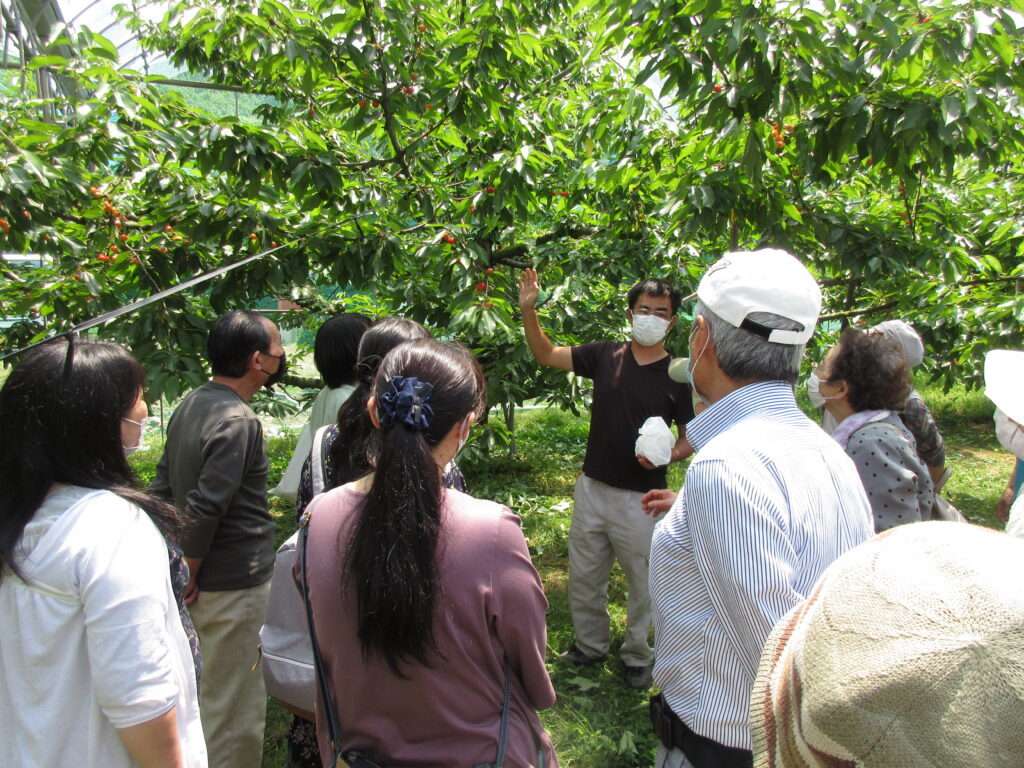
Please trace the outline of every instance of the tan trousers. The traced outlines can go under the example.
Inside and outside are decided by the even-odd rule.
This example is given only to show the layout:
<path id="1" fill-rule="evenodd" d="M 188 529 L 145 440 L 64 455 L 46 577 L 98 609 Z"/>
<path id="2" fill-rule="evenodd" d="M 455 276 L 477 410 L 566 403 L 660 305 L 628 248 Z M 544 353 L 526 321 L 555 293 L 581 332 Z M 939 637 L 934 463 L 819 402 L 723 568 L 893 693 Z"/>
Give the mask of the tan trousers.
<path id="1" fill-rule="evenodd" d="M 650 546 L 656 518 L 644 513 L 640 503 L 643 493 L 613 487 L 580 474 L 575 486 L 573 515 L 569 535 L 569 602 L 577 645 L 586 655 L 597 657 L 608 653 L 610 645 L 610 617 L 607 609 L 609 576 L 613 561 L 617 559 L 627 579 L 628 589 L 626 633 L 619 654 L 626 666 L 647 666 L 653 662 L 653 650 L 649 643 L 652 616 L 648 580 Z"/>
<path id="2" fill-rule="evenodd" d="M 201 592 L 190 612 L 198 634 L 203 662 L 203 674 L 200 684 L 200 712 L 211 768 L 257 768 L 261 765 L 267 698 L 259 656 L 259 630 L 264 622 L 270 587 L 268 583 L 256 587 L 239 590 Z"/>

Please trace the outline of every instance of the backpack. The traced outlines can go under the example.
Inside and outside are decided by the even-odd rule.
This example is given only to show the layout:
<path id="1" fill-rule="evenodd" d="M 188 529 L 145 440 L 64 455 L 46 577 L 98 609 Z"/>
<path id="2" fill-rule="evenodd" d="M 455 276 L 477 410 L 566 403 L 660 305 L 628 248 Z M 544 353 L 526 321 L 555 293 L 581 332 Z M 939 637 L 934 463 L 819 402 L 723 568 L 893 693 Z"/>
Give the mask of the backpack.
<path id="1" fill-rule="evenodd" d="M 314 713 L 316 683 L 314 670 L 312 646 L 310 640 L 304 599 L 295 582 L 293 572 L 299 535 L 297 530 L 277 550 L 265 623 L 260 630 L 260 640 L 263 673 L 267 694 L 275 698 L 287 709 L 298 714 L 308 715 Z M 323 436 L 328 427 L 322 427 L 315 435 L 311 451 L 312 486 L 315 495 L 324 491 L 322 452 Z"/>

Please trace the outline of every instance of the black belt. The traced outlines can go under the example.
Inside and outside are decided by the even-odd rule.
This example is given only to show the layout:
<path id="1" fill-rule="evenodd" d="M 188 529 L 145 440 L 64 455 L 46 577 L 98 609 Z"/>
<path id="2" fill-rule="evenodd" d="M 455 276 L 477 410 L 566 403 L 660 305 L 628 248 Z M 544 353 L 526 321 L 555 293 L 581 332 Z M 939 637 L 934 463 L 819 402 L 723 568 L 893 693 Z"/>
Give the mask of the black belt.
<path id="1" fill-rule="evenodd" d="M 753 768 L 752 751 L 744 749 L 729 747 L 696 733 L 680 720 L 665 701 L 662 694 L 651 698 L 649 712 L 652 726 L 661 743 L 668 749 L 676 748 L 682 751 L 694 768 Z"/>

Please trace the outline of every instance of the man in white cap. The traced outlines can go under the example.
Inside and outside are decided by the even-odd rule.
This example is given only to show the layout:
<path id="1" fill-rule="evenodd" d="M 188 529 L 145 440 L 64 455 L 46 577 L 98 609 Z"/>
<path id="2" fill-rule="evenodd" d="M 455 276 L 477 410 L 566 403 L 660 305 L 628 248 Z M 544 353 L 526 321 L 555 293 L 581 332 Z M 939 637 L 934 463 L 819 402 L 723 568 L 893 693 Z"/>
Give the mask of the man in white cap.
<path id="1" fill-rule="evenodd" d="M 708 270 L 698 286 L 688 365 L 682 370 L 707 408 L 688 424 L 687 436 L 696 451 L 684 487 L 653 534 L 650 577 L 656 636 L 654 678 L 663 693 L 651 702 L 651 721 L 661 742 L 656 768 L 750 766 L 749 700 L 763 645 L 774 623 L 802 600 L 829 563 L 873 534 L 871 510 L 856 469 L 842 449 L 796 407 L 793 389 L 805 343 L 812 336 L 821 305 L 821 293 L 813 278 L 793 256 L 781 250 L 728 253 Z M 651 514 L 662 512 L 675 495 L 666 490 L 649 492 L 644 501 Z"/>

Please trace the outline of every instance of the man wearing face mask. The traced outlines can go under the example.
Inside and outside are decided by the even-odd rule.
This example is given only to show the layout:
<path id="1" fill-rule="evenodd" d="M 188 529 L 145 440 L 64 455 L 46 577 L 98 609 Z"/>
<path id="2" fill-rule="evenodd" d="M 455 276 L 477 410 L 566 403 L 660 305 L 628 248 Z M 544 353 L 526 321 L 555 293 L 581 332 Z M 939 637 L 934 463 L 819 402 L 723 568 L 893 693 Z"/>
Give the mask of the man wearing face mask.
<path id="1" fill-rule="evenodd" d="M 652 515 L 669 509 L 653 535 L 650 562 L 650 582 L 655 624 L 656 658 L 653 677 L 663 693 L 651 701 L 651 721 L 661 743 L 655 768 L 746 768 L 752 764 L 749 703 L 762 649 L 774 623 L 805 598 L 821 573 L 836 557 L 873 535 L 871 508 L 854 465 L 842 449 L 797 407 L 793 391 L 804 346 L 814 331 L 821 305 L 821 293 L 813 278 L 795 258 L 782 250 L 728 253 L 707 271 L 697 289 L 688 365 L 671 373 L 687 377 L 706 408 L 688 424 L 687 435 L 696 452 L 678 497 L 669 490 L 651 491 L 643 500 Z"/>
<path id="2" fill-rule="evenodd" d="M 629 290 L 627 318 L 632 326 L 632 340 L 627 342 L 601 342 L 568 347 L 554 346 L 539 325 L 536 309 L 539 290 L 536 269 L 525 269 L 520 278 L 520 304 L 528 345 L 538 362 L 594 380 L 589 439 L 582 472 L 577 479 L 569 541 L 569 599 L 576 641 L 561 657 L 577 665 L 603 661 L 610 649 L 610 621 L 607 609 L 607 587 L 612 562 L 617 558 L 628 582 L 627 629 L 619 654 L 624 664 L 627 685 L 641 690 L 650 687 L 653 652 L 649 642 L 651 615 L 647 576 L 650 542 L 655 520 L 644 514 L 640 502 L 645 492 L 666 484 L 666 466 L 656 467 L 633 452 L 639 430 L 648 417 L 661 416 L 667 424 L 677 424 L 679 437 L 671 451 L 671 461 L 679 461 L 692 453 L 685 437 L 686 423 L 693 415 L 690 389 L 666 376 L 670 357 L 662 342 L 674 323 L 680 300 L 678 292 L 662 280 L 645 279 Z"/>
<path id="3" fill-rule="evenodd" d="M 261 765 L 266 693 L 259 663 L 258 634 L 264 620 L 275 556 L 275 526 L 268 509 L 267 478 L 268 465 L 261 424 L 247 403 L 259 389 L 280 381 L 286 370 L 286 359 L 277 326 L 255 312 L 234 310 L 216 319 L 206 343 L 213 379 L 187 394 L 169 421 L 165 448 L 150 489 L 171 499 L 188 520 L 179 542 L 191 571 L 185 596 L 200 640 L 204 671 L 200 692 L 200 711 L 211 765 L 227 768 L 246 768 Z"/>
<path id="4" fill-rule="evenodd" d="M 1006 531 L 1012 535 L 1024 538 L 1024 494 L 1020 494 L 1020 483 L 1018 479 L 1024 466 L 1024 393 L 1020 385 L 1024 377 L 1024 351 L 994 350 L 986 354 L 984 370 L 985 394 L 995 405 L 994 419 L 996 435 L 1001 446 L 1016 457 L 1016 462 L 1007 487 L 997 506 L 997 514 L 1006 525 Z"/>

